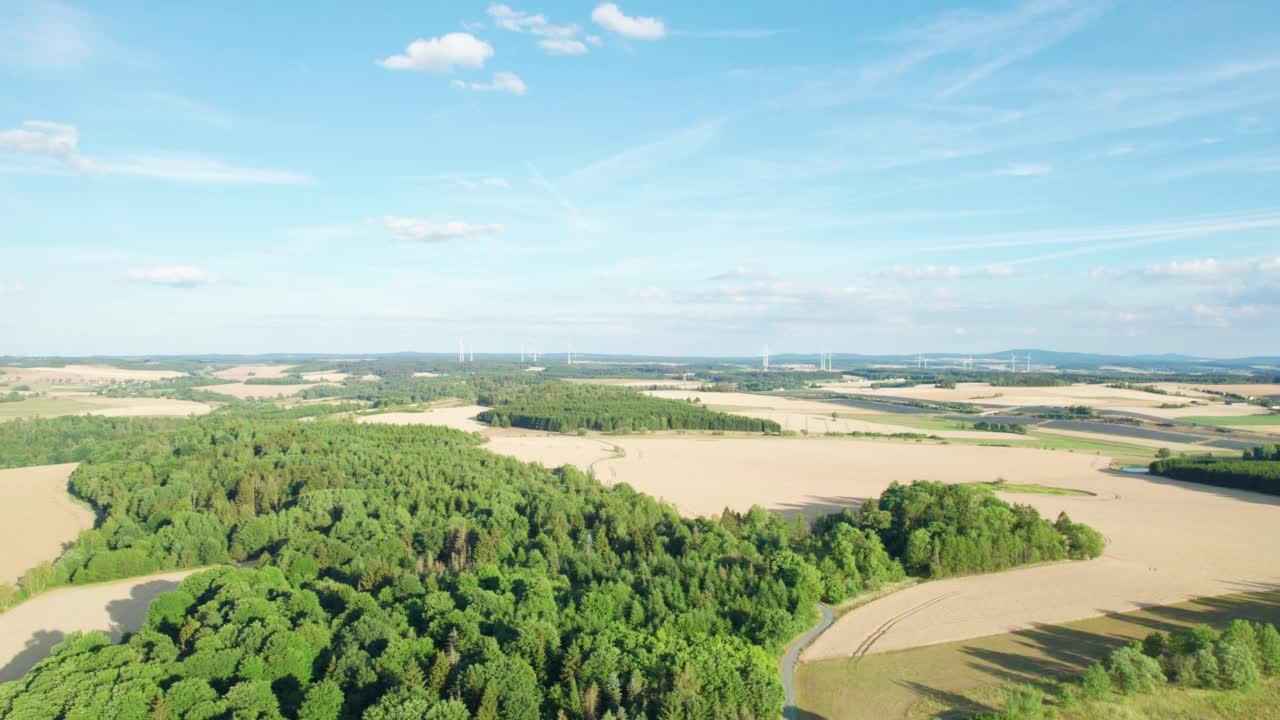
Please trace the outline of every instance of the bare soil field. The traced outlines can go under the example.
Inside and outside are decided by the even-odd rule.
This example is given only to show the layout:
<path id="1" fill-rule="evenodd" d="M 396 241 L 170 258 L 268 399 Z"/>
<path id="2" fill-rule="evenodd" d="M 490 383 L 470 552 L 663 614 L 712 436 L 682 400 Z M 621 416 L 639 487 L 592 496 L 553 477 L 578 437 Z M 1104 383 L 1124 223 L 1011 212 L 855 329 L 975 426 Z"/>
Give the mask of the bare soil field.
<path id="1" fill-rule="evenodd" d="M 960 640 L 1114 613 L 1257 588 L 1280 587 L 1280 555 L 1248 550 L 1280 547 L 1280 498 L 1126 473 L 1076 470 L 1056 477 L 1051 485 L 1090 492 L 1097 496 L 1016 495 L 1006 498 L 1035 507 L 1046 517 L 1055 517 L 1061 511 L 1102 531 L 1109 542 L 1103 557 L 1092 561 L 1054 564 L 999 573 L 923 583 L 865 605 L 847 614 L 805 652 L 804 660 L 855 656 Z"/>
<path id="2" fill-rule="evenodd" d="M 47 657 L 52 647 L 71 632 L 101 630 L 117 642 L 125 632 L 135 631 L 141 627 L 150 601 L 160 593 L 176 589 L 180 580 L 200 569 L 193 569 L 166 573 L 96 585 L 60 588 L 37 596 L 5 612 L 0 615 L 0 683 L 19 678 L 38 662 Z"/>
<path id="3" fill-rule="evenodd" d="M 278 396 L 291 397 L 308 388 L 313 387 L 316 383 L 283 385 L 257 384 L 246 384 L 242 382 L 231 383 L 197 387 L 193 389 L 228 395 L 240 399 L 263 398 L 274 398 Z"/>
<path id="4" fill-rule="evenodd" d="M 218 371 L 212 374 L 217 377 L 226 380 L 242 381 L 251 377 L 255 377 L 267 379 L 283 377 L 294 366 L 290 365 L 268 364 L 260 365 L 242 365 Z"/>
<path id="5" fill-rule="evenodd" d="M 421 412 L 393 412 L 362 416 L 356 419 L 360 423 L 404 425 L 441 425 L 469 432 L 478 432 L 488 430 L 489 426 L 476 420 L 475 417 L 486 408 L 476 405 L 464 405 L 452 407 L 435 408 Z"/>
<path id="6" fill-rule="evenodd" d="M 441 373 L 427 372 L 415 372 L 412 377 L 421 377 L 425 378 L 436 377 L 440 377 L 443 375 Z"/>
<path id="7" fill-rule="evenodd" d="M 67 483 L 76 463 L 0 470 L 0 549 L 0 582 L 15 582 L 27 570 L 44 561 L 55 561 L 62 553 L 64 545 L 75 540 L 80 531 L 92 527 L 95 519 L 93 510 L 74 501 L 67 491 Z"/>

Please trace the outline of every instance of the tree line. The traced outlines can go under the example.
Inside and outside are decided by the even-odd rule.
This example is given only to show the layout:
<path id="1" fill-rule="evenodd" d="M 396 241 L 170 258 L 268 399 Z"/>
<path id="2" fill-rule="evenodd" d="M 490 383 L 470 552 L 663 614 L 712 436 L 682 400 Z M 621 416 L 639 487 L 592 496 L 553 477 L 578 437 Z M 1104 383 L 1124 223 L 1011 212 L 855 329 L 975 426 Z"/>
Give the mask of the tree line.
<path id="1" fill-rule="evenodd" d="M 1149 466 L 1150 473 L 1174 479 L 1220 487 L 1247 490 L 1280 496 L 1280 446 L 1271 444 L 1245 450 L 1240 459 L 1227 459 L 1211 456 L 1179 456 L 1158 459 Z"/>
<path id="2" fill-rule="evenodd" d="M 1141 641 L 1135 641 L 1108 654 L 1103 661 L 1092 665 L 1082 675 L 1064 682 L 1058 690 L 1055 705 L 1065 710 L 1087 702 L 1101 702 L 1120 696 L 1151 694 L 1170 686 L 1210 690 L 1247 691 L 1256 688 L 1263 679 L 1280 677 L 1280 634 L 1273 624 L 1236 619 L 1220 632 L 1207 625 L 1175 630 L 1169 633 L 1154 631 Z M 1017 685 L 1008 690 L 1005 706 L 1000 711 L 976 715 L 974 720 L 1047 720 L 1054 716 L 1054 707 L 1045 705 L 1044 693 L 1030 685 Z"/>
<path id="3" fill-rule="evenodd" d="M 878 502 L 806 523 L 762 510 L 691 519 L 625 485 L 608 488 L 570 466 L 553 471 L 483 451 L 478 436 L 446 429 L 211 416 L 95 448 L 72 477 L 73 490 L 94 505 L 101 519 L 50 568 L 49 583 L 83 583 L 215 563 L 254 561 L 260 569 L 221 569 L 198 574 L 152 603 L 145 630 L 114 646 L 99 634 L 72 636 L 24 679 L 0 687 L 0 716 L 36 718 L 121 716 L 303 718 L 308 720 L 430 718 L 614 720 L 625 718 L 777 717 L 783 698 L 774 654 L 813 618 L 816 601 L 838 602 L 911 573 L 937 577 L 1082 554 L 1089 530 L 1061 517 L 1056 525 L 982 490 L 931 483 L 892 486 Z"/>
<path id="4" fill-rule="evenodd" d="M 608 386 L 555 382 L 511 386 L 480 393 L 478 403 L 491 407 L 478 416 L 481 421 L 500 427 L 517 427 L 555 432 L 590 430 L 606 432 L 636 432 L 678 429 L 779 433 L 782 427 L 775 421 L 729 414 L 708 409 L 699 403 L 653 397 L 629 388 Z"/>

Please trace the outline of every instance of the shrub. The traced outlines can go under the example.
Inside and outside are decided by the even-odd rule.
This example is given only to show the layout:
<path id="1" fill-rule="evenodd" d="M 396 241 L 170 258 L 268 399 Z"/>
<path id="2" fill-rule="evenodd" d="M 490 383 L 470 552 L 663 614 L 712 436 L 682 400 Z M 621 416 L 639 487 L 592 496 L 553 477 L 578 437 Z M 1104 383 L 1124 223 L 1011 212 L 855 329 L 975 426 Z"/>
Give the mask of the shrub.
<path id="1" fill-rule="evenodd" d="M 1157 660 L 1161 660 L 1164 655 L 1166 647 L 1166 639 L 1164 634 L 1159 632 L 1153 632 L 1144 639 L 1142 645 L 1142 651 L 1144 655 Z"/>
<path id="2" fill-rule="evenodd" d="M 1269 676 L 1275 676 L 1280 675 L 1280 633 L 1273 624 L 1260 624 L 1258 634 L 1259 648 L 1262 661 L 1262 671 Z"/>
<path id="3" fill-rule="evenodd" d="M 1110 675 L 1102 664 L 1094 664 L 1085 673 L 1082 680 L 1082 697 L 1086 700 L 1101 700 L 1106 698 L 1110 695 L 1112 688 L 1112 681 Z"/>
<path id="4" fill-rule="evenodd" d="M 1133 646 L 1128 646 L 1112 653 L 1107 660 L 1113 684 L 1124 694 L 1150 693 L 1167 681 L 1159 663 Z"/>
<path id="5" fill-rule="evenodd" d="M 1242 642 L 1224 637 L 1219 643 L 1216 650 L 1220 670 L 1219 675 L 1221 686 L 1228 689 L 1250 689 L 1256 687 L 1260 680 L 1260 674 L 1258 668 L 1251 655 L 1247 646 Z"/>

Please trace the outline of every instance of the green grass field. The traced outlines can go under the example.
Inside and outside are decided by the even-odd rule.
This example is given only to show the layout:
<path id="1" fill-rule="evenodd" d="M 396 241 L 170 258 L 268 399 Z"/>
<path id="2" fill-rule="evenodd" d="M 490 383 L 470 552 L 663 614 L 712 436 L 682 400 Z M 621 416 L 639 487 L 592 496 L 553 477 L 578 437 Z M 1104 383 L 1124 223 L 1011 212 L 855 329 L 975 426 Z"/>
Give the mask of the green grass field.
<path id="1" fill-rule="evenodd" d="M 825 660 L 799 665 L 796 682 L 801 720 L 872 720 L 957 718 L 994 709 L 1003 701 L 1003 688 L 1011 683 L 1026 682 L 1050 691 L 1056 684 L 1055 678 L 1073 677 L 1117 647 L 1157 630 L 1168 631 L 1201 623 L 1221 626 L 1238 617 L 1280 624 L 1280 589 L 1224 596 L 1053 626 L 1041 626 L 1023 631 L 856 658 Z M 1064 719 L 1083 720 L 1098 718 L 1144 718 L 1148 715 L 1099 714 L 1064 715 Z M 1202 702 L 1189 697 L 1166 702 Z M 1246 714 L 1222 717 L 1254 717 Z"/>
<path id="2" fill-rule="evenodd" d="M 1000 481 L 977 483 L 966 483 L 969 485 L 987 488 L 1001 492 L 1027 494 L 1040 494 L 1066 496 L 1089 496 L 1094 494 L 1085 491 L 1034 484 L 1024 484 L 1008 483 Z"/>
<path id="3" fill-rule="evenodd" d="M 51 417 L 64 415 L 77 414 L 95 409 L 100 410 L 104 407 L 71 398 L 53 397 L 39 397 L 18 402 L 0 403 L 0 421 L 19 418 L 36 417 Z"/>
<path id="4" fill-rule="evenodd" d="M 1266 415 L 1226 416 L 1197 416 L 1182 418 L 1187 421 L 1199 424 L 1222 427 L 1223 426 L 1271 426 L 1280 425 L 1280 414 L 1268 414 Z"/>
<path id="5" fill-rule="evenodd" d="M 1152 694 L 1126 696 L 1117 694 L 1104 701 L 1089 702 L 1065 709 L 1057 708 L 1056 720 L 1238 720 L 1280 720 L 1280 679 L 1265 679 L 1258 688 L 1248 692 L 1172 687 L 1167 687 Z M 981 693 L 984 704 L 997 705 L 1003 702 L 1004 689 L 992 688 Z"/>
<path id="6" fill-rule="evenodd" d="M 880 424 L 901 426 L 921 430 L 962 430 L 971 429 L 968 423 L 945 419 L 931 414 L 890 413 L 872 414 L 852 414 L 838 413 L 838 417 L 845 419 Z M 1006 435 L 1014 439 L 1021 437 L 1015 434 L 992 433 L 993 438 Z"/>

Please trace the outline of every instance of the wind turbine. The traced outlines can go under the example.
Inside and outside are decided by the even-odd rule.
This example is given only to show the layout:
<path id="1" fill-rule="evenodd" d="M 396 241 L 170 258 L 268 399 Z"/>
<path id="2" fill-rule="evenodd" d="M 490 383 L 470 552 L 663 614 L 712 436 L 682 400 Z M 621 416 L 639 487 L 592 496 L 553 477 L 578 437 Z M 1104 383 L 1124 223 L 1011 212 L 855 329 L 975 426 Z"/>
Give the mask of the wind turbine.
<path id="1" fill-rule="evenodd" d="M 763 349 L 762 366 L 763 371 L 767 372 L 769 368 L 769 349 L 766 344 Z"/>
<path id="2" fill-rule="evenodd" d="M 458 337 L 458 362 L 462 364 L 465 360 L 464 353 L 464 341 L 462 337 Z"/>

